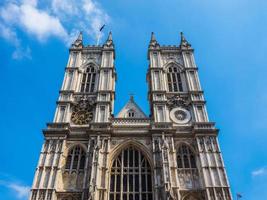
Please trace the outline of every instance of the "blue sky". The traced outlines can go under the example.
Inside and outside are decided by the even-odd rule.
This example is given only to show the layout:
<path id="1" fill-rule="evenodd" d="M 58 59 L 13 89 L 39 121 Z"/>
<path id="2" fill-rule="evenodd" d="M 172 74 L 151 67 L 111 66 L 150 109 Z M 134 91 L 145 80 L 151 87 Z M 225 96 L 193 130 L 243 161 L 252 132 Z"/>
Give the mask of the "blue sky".
<path id="1" fill-rule="evenodd" d="M 102 1 L 81 0 L 76 6 L 73 0 L 43 0 L 39 1 L 31 0 L 21 1 L 17 0 L 7 1 L 3 0 L 0 4 L 0 70 L 1 74 L 0 83 L 1 98 L 0 121 L 1 147 L 0 161 L 0 200 L 26 199 L 28 189 L 31 185 L 41 146 L 43 142 L 42 130 L 53 118 L 56 102 L 68 56 L 68 46 L 79 30 L 83 30 L 86 43 L 95 44 L 98 27 L 103 23 L 107 24 L 104 32 L 101 36 L 101 41 L 105 40 L 108 31 L 112 30 L 116 51 L 116 66 L 118 77 L 116 88 L 116 98 L 115 109 L 116 113 L 125 104 L 129 97 L 128 93 L 134 93 L 137 102 L 145 112 L 149 113 L 147 98 L 146 72 L 148 65 L 146 54 L 151 31 L 154 31 L 159 44 L 178 44 L 180 40 L 178 32 L 183 31 L 186 37 L 195 49 L 195 57 L 199 70 L 202 87 L 205 93 L 210 120 L 215 122 L 220 131 L 219 139 L 233 195 L 240 191 L 244 200 L 267 200 L 267 155 L 266 151 L 267 141 L 267 94 L 266 89 L 267 81 L 266 77 L 267 73 L 266 55 L 267 49 L 267 2 L 262 0 L 251 1 L 247 0 L 193 0 L 143 1 L 139 0 L 131 1 L 124 0 Z"/>

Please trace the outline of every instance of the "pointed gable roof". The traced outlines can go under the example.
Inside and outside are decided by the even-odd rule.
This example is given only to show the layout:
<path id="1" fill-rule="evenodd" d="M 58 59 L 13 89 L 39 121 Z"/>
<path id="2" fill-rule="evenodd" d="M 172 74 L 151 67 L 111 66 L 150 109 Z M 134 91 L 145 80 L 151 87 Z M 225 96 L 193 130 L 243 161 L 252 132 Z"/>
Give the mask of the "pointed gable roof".
<path id="1" fill-rule="evenodd" d="M 143 111 L 141 109 L 135 102 L 133 96 L 131 96 L 129 101 L 126 104 L 120 111 L 117 115 L 116 118 L 134 118 L 132 119 L 141 118 L 147 118 L 147 117 Z M 130 116 L 129 113 L 132 112 L 135 114 L 132 116 Z"/>

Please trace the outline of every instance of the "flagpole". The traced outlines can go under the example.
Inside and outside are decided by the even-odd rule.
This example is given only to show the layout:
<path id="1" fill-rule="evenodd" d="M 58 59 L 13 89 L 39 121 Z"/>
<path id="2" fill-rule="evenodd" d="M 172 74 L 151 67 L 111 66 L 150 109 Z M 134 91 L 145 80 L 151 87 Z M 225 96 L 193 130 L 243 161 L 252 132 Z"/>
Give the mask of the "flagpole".
<path id="1" fill-rule="evenodd" d="M 97 44 L 95 45 L 99 45 L 100 34 L 98 34 L 97 37 Z"/>
<path id="2" fill-rule="evenodd" d="M 100 35 L 101 37 L 101 31 L 104 29 L 105 25 L 105 24 L 101 26 L 103 27 L 100 27 L 99 32 L 99 34 L 97 34 L 97 41 L 96 45 L 99 45 Z"/>

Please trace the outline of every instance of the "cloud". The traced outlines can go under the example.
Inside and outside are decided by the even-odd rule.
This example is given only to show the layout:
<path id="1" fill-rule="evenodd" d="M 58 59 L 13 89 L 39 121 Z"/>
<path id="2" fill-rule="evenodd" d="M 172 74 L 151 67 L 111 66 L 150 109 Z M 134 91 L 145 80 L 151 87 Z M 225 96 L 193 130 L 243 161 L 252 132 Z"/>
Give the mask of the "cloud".
<path id="1" fill-rule="evenodd" d="M 253 173 L 251 173 L 253 177 L 260 176 L 267 174 L 267 167 L 264 167 L 257 169 L 253 171 L 251 172 Z"/>
<path id="2" fill-rule="evenodd" d="M 81 29 L 95 41 L 102 38 L 103 34 L 99 32 L 99 28 L 110 21 L 110 18 L 104 9 L 96 2 L 92 0 L 48 0 L 45 5 L 39 6 L 37 0 L 14 0 L 12 1 L 7 1 L 0 8 L 0 30 L 5 30 L 5 32 L 0 34 L 0 36 L 12 44 L 16 48 L 13 54 L 13 58 L 18 59 L 24 57 L 30 58 L 30 47 L 23 47 L 22 41 L 18 36 L 18 31 L 21 31 L 32 38 L 36 39 L 40 42 L 44 42 L 53 37 L 57 38 L 64 42 L 68 47 L 74 39 L 74 35 L 76 38 L 78 33 Z"/>
<path id="3" fill-rule="evenodd" d="M 14 27 L 19 27 L 26 32 L 33 35 L 37 37 L 38 40 L 42 41 L 46 40 L 49 36 L 55 36 L 60 38 L 66 40 L 67 36 L 68 36 L 67 32 L 61 23 L 59 18 L 48 14 L 48 13 L 39 9 L 35 7 L 36 3 L 27 1 L 27 2 L 20 5 L 13 3 L 9 3 L 5 7 L 1 9 L 0 14 L 3 20 L 6 24 L 10 24 Z"/>
<path id="4" fill-rule="evenodd" d="M 99 37 L 101 39 L 103 35 L 102 34 L 99 30 L 102 25 L 107 23 L 110 22 L 110 18 L 108 14 L 106 12 L 101 6 L 101 5 L 94 1 L 90 0 L 82 0 L 78 1 L 72 0 L 52 0 L 52 10 L 55 15 L 59 17 L 64 24 L 69 23 L 73 24 L 72 28 L 73 28 L 72 34 L 73 33 L 78 31 L 76 30 L 82 30 L 90 36 L 96 41 Z"/>
<path id="5" fill-rule="evenodd" d="M 21 185 L 16 183 L 10 183 L 8 186 L 10 189 L 14 191 L 17 197 L 17 198 L 21 199 L 25 199 L 23 198 L 27 199 L 29 196 L 30 191 L 30 187 L 28 186 Z"/>
<path id="6" fill-rule="evenodd" d="M 30 192 L 30 187 L 19 183 L 17 182 L 12 182 L 4 180 L 0 180 L 0 186 L 6 187 L 6 188 L 10 189 L 17 199 L 26 199 L 24 200 L 28 199 Z"/>
<path id="7" fill-rule="evenodd" d="M 31 51 L 29 47 L 24 48 L 24 47 L 21 46 L 21 41 L 18 37 L 15 31 L 8 27 L 0 23 L 0 37 L 4 38 L 6 40 L 10 43 L 15 47 L 15 51 L 12 54 L 12 58 L 15 59 L 28 58 L 30 59 L 31 57 Z"/>

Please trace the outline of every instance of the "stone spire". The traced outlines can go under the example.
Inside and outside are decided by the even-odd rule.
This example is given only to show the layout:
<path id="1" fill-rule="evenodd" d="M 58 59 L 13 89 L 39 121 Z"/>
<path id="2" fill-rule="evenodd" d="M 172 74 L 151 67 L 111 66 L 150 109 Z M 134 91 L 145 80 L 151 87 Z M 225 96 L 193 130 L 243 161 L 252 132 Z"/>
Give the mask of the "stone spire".
<path id="1" fill-rule="evenodd" d="M 107 39 L 105 44 L 104 45 L 104 46 L 109 47 L 113 47 L 113 41 L 112 36 L 112 32 L 110 31 Z"/>
<path id="2" fill-rule="evenodd" d="M 191 44 L 187 41 L 183 33 L 184 32 L 180 32 L 181 38 L 180 44 L 180 48 L 191 48 Z"/>
<path id="3" fill-rule="evenodd" d="M 153 31 L 151 34 L 151 38 L 150 43 L 152 41 L 156 41 L 155 35 Z"/>
<path id="4" fill-rule="evenodd" d="M 149 44 L 149 48 L 159 46 L 159 45 L 156 39 L 154 32 L 152 32 L 151 35 L 150 43 Z"/>
<path id="5" fill-rule="evenodd" d="M 112 32 L 110 30 L 107 41 L 113 41 L 112 38 Z"/>
<path id="6" fill-rule="evenodd" d="M 76 40 L 73 42 L 72 47 L 77 48 L 78 47 L 82 47 L 83 45 L 83 35 L 81 30 Z"/>

